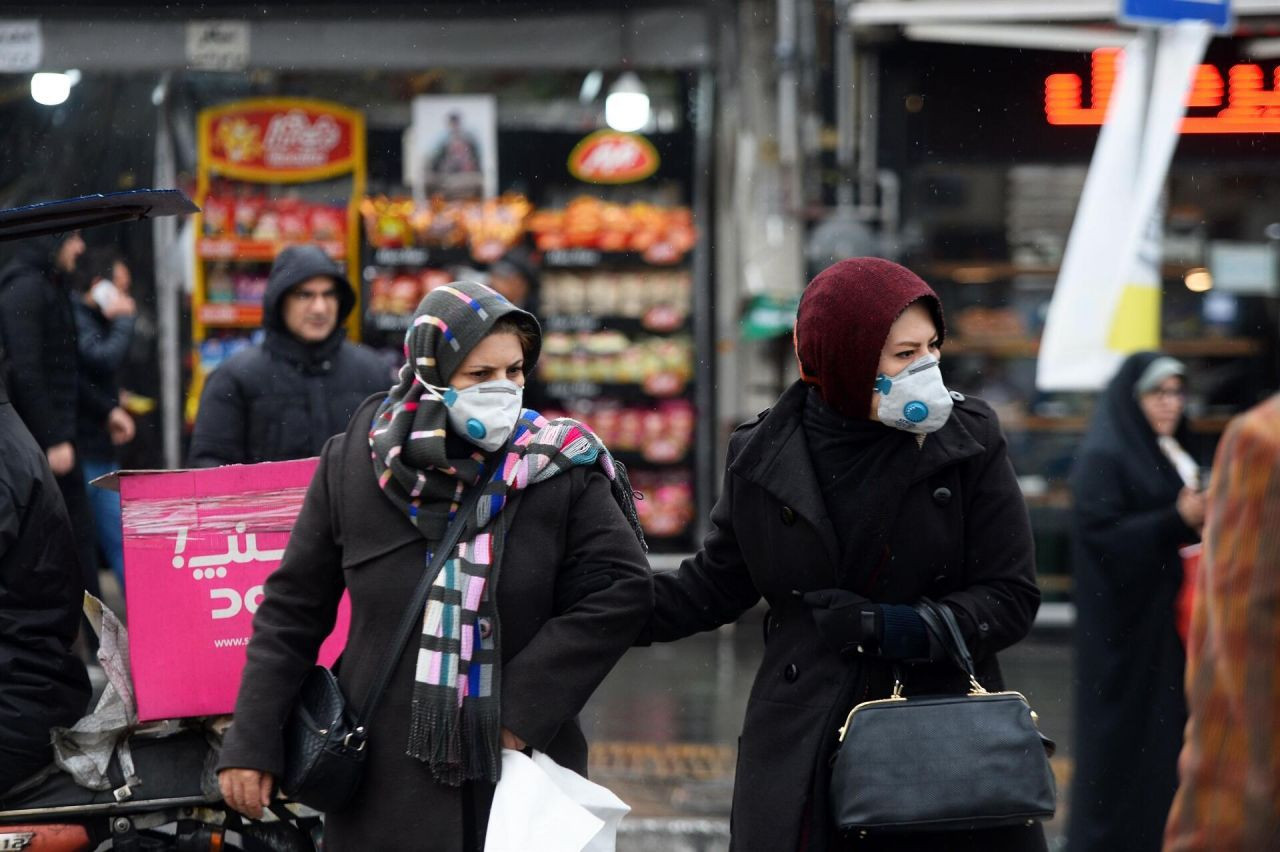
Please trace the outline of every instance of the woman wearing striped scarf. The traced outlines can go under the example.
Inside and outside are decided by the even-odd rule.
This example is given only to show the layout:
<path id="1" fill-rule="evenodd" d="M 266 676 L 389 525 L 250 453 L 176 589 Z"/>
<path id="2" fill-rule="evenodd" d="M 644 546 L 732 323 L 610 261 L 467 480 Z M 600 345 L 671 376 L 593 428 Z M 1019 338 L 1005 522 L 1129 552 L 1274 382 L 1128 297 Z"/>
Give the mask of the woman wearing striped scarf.
<path id="1" fill-rule="evenodd" d="M 281 565 L 269 580 L 255 622 L 233 726 L 228 733 L 219 766 L 224 796 L 240 811 L 257 818 L 281 769 L 281 729 L 296 689 L 332 626 L 342 592 L 352 595 L 351 632 L 338 674 L 344 692 L 357 706 L 385 653 L 401 611 L 450 522 L 467 525 L 428 595 L 421 637 L 404 650 L 370 728 L 369 753 L 362 785 L 350 807 L 326 816 L 326 847 L 333 849 L 481 850 L 502 748 L 531 746 L 585 775 L 587 747 L 575 716 L 648 619 L 653 590 L 626 474 L 587 426 L 568 419 L 548 420 L 520 406 L 524 378 L 538 358 L 541 340 L 537 321 L 488 287 L 468 281 L 434 289 L 421 303 L 406 337 L 404 365 L 391 392 L 367 400 L 344 433 L 328 442 Z"/>

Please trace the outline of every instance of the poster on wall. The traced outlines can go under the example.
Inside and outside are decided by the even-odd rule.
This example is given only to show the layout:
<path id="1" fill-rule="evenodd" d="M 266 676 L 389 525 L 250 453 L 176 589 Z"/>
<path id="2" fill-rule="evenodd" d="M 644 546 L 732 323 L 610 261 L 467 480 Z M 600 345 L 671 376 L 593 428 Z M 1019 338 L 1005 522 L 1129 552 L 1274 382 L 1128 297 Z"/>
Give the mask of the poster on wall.
<path id="1" fill-rule="evenodd" d="M 418 199 L 435 195 L 450 198 L 479 198 L 496 196 L 498 186 L 496 104 L 493 96 L 470 95 L 466 96 L 419 96 L 412 101 L 411 124 L 406 137 L 407 155 L 404 159 L 404 180 Z"/>

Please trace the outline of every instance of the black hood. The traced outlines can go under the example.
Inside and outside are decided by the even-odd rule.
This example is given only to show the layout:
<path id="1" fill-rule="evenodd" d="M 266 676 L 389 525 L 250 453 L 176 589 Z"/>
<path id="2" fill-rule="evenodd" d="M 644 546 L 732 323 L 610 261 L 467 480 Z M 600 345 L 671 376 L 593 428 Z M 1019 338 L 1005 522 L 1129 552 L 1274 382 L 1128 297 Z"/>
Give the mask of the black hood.
<path id="1" fill-rule="evenodd" d="M 263 300 L 263 328 L 291 336 L 284 322 L 280 301 L 289 289 L 316 276 L 328 277 L 334 281 L 339 295 L 339 307 L 336 334 L 342 329 L 355 304 L 355 291 L 340 267 L 321 248 L 311 245 L 289 246 L 279 253 L 272 267 Z"/>
<path id="2" fill-rule="evenodd" d="M 26 239 L 19 243 L 14 249 L 13 258 L 16 263 L 36 270 L 43 276 L 47 278 L 52 276 L 58 251 L 67 235 L 49 234 Z"/>

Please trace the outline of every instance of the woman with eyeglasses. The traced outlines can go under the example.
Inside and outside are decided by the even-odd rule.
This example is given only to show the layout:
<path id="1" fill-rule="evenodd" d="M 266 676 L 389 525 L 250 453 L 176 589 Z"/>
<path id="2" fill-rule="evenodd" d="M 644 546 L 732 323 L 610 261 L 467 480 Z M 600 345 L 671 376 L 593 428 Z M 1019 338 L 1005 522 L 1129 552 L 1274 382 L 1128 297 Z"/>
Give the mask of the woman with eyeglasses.
<path id="1" fill-rule="evenodd" d="M 1069 849 L 1075 852 L 1093 850 L 1159 851 L 1166 817 L 1177 783 L 1177 763 L 1186 717 L 1183 683 L 1185 652 L 1175 626 L 1175 604 L 1183 579 L 1179 547 L 1199 541 L 1205 514 L 1205 502 L 1185 416 L 1186 368 L 1181 362 L 1153 351 L 1130 355 L 1106 388 L 1080 450 L 1070 482 L 1073 500 L 1074 596 L 1076 607 L 1076 767 L 1070 800 Z"/>

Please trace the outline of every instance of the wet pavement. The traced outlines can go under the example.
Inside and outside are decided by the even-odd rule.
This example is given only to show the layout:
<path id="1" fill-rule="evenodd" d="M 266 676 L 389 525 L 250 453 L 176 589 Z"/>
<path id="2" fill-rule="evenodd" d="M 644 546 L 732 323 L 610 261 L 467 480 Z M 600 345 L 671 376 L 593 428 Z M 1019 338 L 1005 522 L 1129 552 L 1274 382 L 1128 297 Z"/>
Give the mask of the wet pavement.
<path id="1" fill-rule="evenodd" d="M 757 607 L 735 625 L 678 642 L 630 651 L 594 696 L 582 715 L 591 744 L 591 777 L 616 792 L 633 807 L 619 834 L 618 852 L 710 852 L 727 849 L 728 823 L 737 740 L 749 690 L 762 652 L 761 629 L 762 609 Z M 1059 787 L 1059 813 L 1045 828 L 1051 851 L 1061 848 L 1073 751 L 1070 726 L 1072 663 L 1068 630 L 1039 627 L 1028 639 L 1000 655 L 1007 686 L 1023 693 L 1039 716 L 1042 730 L 1059 744 L 1052 762 Z"/>

